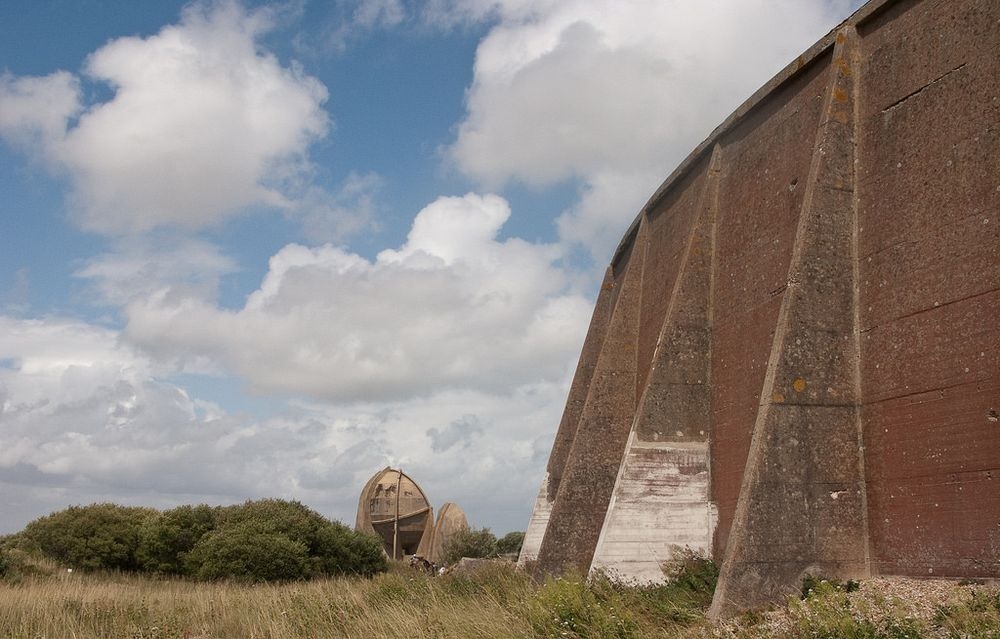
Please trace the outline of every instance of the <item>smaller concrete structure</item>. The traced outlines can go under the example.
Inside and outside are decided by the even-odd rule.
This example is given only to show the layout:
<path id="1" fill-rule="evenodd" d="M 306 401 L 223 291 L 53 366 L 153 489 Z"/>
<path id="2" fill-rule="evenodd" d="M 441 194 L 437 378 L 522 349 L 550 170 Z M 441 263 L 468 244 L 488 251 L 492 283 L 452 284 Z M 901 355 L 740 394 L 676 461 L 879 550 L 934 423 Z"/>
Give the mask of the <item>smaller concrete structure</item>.
<path id="1" fill-rule="evenodd" d="M 465 531 L 469 529 L 466 515 L 458 505 L 452 502 L 446 502 L 438 513 L 436 523 L 430 535 L 426 535 L 418 551 L 424 558 L 435 564 L 440 564 L 444 559 L 444 554 L 448 544 L 457 533 Z"/>
<path id="2" fill-rule="evenodd" d="M 465 513 L 456 503 L 448 502 L 443 505 L 435 523 L 433 510 L 424 492 L 414 480 L 400 470 L 387 467 L 377 473 L 367 482 L 360 495 L 356 519 L 356 530 L 376 534 L 381 538 L 386 555 L 397 560 L 414 555 L 436 564 L 443 560 L 445 547 L 456 534 L 469 528 Z"/>
<path id="3" fill-rule="evenodd" d="M 416 482 L 401 471 L 387 467 L 374 475 L 366 484 L 360 496 L 356 520 L 356 530 L 377 534 L 382 539 L 384 551 L 390 558 L 401 559 L 406 555 L 416 554 L 424 538 L 433 532 L 433 511 L 426 496 Z"/>

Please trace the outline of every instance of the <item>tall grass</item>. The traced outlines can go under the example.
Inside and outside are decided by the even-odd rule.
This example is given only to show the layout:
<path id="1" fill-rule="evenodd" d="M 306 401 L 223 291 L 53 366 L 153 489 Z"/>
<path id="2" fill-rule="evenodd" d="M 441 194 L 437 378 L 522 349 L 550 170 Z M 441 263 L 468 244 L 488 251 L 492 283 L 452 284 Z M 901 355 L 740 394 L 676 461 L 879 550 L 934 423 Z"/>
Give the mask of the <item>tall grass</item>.
<path id="1" fill-rule="evenodd" d="M 176 579 L 153 579 L 131 575 L 59 573 L 24 577 L 19 583 L 0 585 L 0 637 L 60 638 L 65 637 L 191 638 L 222 637 L 285 638 L 299 637 L 392 638 L 610 637 L 627 638 L 675 636 L 680 623 L 689 626 L 703 615 L 691 601 L 664 607 L 655 588 L 623 588 L 599 578 L 589 586 L 579 579 L 554 579 L 538 586 L 509 566 L 499 565 L 469 577 L 453 576 L 437 578 L 402 567 L 370 579 L 348 578 L 256 586 L 222 583 L 200 583 Z"/>
<path id="2" fill-rule="evenodd" d="M 507 638 L 626 639 L 679 637 L 758 638 L 855 638 L 976 637 L 1000 639 L 1000 595 L 995 588 L 947 586 L 947 595 L 936 608 L 921 602 L 927 614 L 917 616 L 907 602 L 879 594 L 893 585 L 862 583 L 858 593 L 825 582 L 810 590 L 807 598 L 768 612 L 751 614 L 717 627 L 704 618 L 714 588 L 715 570 L 710 561 L 683 566 L 671 584 L 653 587 L 621 586 L 599 576 L 588 583 L 578 578 L 550 579 L 539 585 L 508 565 L 497 565 L 467 576 L 436 577 L 399 565 L 373 579 L 345 578 L 266 585 L 198 582 L 113 573 L 93 574 L 69 573 L 51 563 L 33 562 L 0 582 L 0 637 L 33 639 L 150 638 L 321 638 L 492 639 Z"/>

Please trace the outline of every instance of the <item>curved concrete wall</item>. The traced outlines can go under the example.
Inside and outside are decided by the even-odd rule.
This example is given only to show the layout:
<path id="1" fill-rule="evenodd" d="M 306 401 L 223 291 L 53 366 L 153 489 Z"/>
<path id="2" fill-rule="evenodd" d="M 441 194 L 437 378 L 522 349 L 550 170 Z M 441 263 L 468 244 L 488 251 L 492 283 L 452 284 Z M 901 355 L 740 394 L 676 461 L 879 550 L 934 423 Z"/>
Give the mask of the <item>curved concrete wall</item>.
<path id="1" fill-rule="evenodd" d="M 877 574 L 1000 578 L 1000 268 L 1000 4 L 994 0 L 873 0 L 780 73 L 725 121 L 657 190 L 625 235 L 605 278 L 521 555 L 543 572 L 606 569 L 628 578 L 657 579 L 657 567 L 684 545 L 710 554 L 723 565 L 713 610 L 717 615 L 775 600 L 797 588 L 805 572 L 843 578 Z"/>

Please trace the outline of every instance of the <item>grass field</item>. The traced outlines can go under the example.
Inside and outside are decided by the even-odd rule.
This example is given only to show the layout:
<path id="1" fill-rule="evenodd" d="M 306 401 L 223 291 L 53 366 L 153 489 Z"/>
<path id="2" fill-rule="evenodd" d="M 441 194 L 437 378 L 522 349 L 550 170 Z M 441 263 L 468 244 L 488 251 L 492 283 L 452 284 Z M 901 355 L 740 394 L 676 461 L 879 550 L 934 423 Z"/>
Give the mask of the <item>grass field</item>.
<path id="1" fill-rule="evenodd" d="M 703 618 L 711 596 L 711 575 L 698 568 L 673 585 L 650 588 L 619 587 L 599 578 L 588 586 L 577 579 L 559 579 L 537 585 L 508 566 L 498 566 L 469 577 L 434 577 L 400 566 L 372 579 L 338 579 L 275 585 L 248 585 L 153 579 L 129 575 L 68 573 L 51 565 L 0 584 L 0 638 L 168 638 L 249 637 L 259 638 L 338 637 L 363 638 L 490 638 L 513 637 L 621 638 L 670 637 L 815 637 L 819 638 L 1000 637 L 1000 591 L 982 586 L 962 586 L 955 583 L 872 580 L 853 593 L 823 582 L 808 598 L 766 613 L 754 613 L 715 627 Z"/>

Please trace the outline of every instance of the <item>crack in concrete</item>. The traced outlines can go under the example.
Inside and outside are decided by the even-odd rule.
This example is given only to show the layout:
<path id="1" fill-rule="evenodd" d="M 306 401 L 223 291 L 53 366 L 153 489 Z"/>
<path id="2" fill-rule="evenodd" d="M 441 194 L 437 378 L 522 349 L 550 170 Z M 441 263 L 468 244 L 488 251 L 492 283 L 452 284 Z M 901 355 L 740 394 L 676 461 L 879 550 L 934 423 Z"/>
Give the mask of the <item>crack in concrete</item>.
<path id="1" fill-rule="evenodd" d="M 966 67 L 968 63 L 965 62 L 960 65 L 950 70 L 919 88 L 889 105 L 881 110 L 882 114 L 888 113 L 900 106 L 905 102 L 921 93 L 931 86 L 943 80 L 948 76 Z"/>

